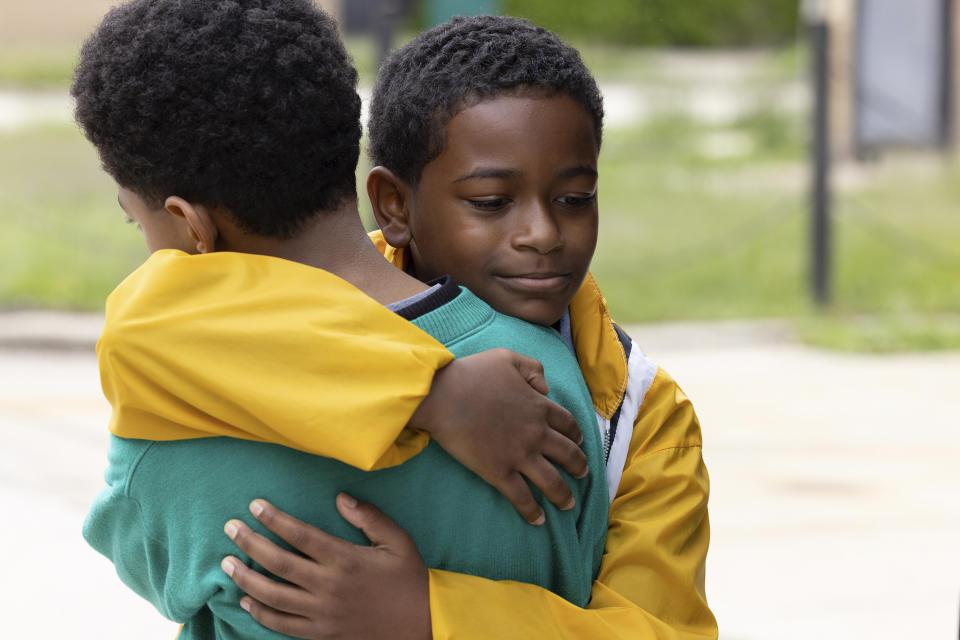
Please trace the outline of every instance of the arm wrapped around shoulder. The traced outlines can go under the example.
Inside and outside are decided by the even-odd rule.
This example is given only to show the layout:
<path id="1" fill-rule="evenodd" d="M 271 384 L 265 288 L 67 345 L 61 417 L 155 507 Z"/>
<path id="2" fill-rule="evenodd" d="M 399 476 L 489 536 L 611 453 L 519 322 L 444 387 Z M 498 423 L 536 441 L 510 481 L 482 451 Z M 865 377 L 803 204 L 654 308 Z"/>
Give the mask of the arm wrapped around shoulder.
<path id="1" fill-rule="evenodd" d="M 157 252 L 110 295 L 98 352 L 103 390 L 113 409 L 110 431 L 120 437 L 159 440 L 175 440 L 219 435 L 273 443 L 340 460 L 365 470 L 400 464 L 426 446 L 427 436 L 404 428 L 429 389 L 436 371 L 454 358 L 438 341 L 332 274 L 297 263 L 264 256 L 223 252 L 195 256 L 169 250 Z"/>

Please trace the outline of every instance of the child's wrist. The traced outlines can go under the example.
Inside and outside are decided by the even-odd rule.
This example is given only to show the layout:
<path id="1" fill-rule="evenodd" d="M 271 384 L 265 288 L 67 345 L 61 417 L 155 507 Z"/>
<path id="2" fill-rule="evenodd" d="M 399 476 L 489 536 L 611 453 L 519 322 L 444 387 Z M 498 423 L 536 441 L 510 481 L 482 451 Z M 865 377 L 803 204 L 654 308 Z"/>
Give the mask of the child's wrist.
<path id="1" fill-rule="evenodd" d="M 443 420 L 438 419 L 438 411 L 442 411 L 442 403 L 439 399 L 438 384 L 447 374 L 447 370 L 454 364 L 452 363 L 441 369 L 437 370 L 429 393 L 425 396 L 412 415 L 406 426 L 410 429 L 421 431 L 432 437 L 436 437 L 438 426 L 444 424 Z"/>

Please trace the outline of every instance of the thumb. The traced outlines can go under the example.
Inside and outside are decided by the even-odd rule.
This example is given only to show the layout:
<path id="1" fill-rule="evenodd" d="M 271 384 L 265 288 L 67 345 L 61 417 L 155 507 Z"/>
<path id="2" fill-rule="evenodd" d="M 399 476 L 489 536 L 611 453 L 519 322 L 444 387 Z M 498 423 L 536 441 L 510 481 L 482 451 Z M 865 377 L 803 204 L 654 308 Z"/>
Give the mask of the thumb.
<path id="1" fill-rule="evenodd" d="M 541 363 L 537 360 L 520 354 L 514 354 L 514 365 L 517 370 L 530 386 L 541 394 L 545 395 L 549 393 L 549 387 L 545 379 L 543 367 Z"/>
<path id="2" fill-rule="evenodd" d="M 395 549 L 411 543 L 409 536 L 405 530 L 398 525 L 378 508 L 372 504 L 360 502 L 345 493 L 341 493 L 337 495 L 336 503 L 339 513 L 349 523 L 363 532 L 374 547 L 384 547 Z"/>

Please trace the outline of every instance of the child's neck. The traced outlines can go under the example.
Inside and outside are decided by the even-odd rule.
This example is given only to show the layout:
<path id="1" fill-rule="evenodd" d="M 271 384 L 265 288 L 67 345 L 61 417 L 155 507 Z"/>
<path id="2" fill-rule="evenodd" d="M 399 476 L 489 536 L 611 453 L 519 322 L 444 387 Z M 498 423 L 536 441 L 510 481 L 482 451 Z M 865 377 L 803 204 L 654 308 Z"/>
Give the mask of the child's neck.
<path id="1" fill-rule="evenodd" d="M 414 295 L 427 289 L 425 285 L 387 262 L 372 243 L 363 228 L 355 202 L 336 210 L 319 213 L 293 238 L 281 239 L 248 234 L 236 229 L 221 229 L 218 250 L 267 255 L 300 263 L 325 270 L 349 282 L 372 298 L 383 304 L 388 304 Z"/>

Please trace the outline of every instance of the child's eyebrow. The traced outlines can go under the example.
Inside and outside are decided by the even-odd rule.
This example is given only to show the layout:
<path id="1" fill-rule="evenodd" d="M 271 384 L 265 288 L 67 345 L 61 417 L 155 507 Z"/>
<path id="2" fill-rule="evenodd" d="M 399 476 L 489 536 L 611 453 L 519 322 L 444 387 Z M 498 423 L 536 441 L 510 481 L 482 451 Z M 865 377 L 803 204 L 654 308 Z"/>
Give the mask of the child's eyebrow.
<path id="1" fill-rule="evenodd" d="M 471 172 L 452 181 L 453 183 L 457 183 L 473 179 L 480 179 L 487 178 L 502 179 L 520 176 L 521 172 L 517 170 L 513 169 L 486 167 L 479 167 Z M 557 177 L 564 178 L 570 178 L 582 175 L 587 175 L 593 177 L 598 177 L 598 173 L 596 169 L 590 166 L 584 165 L 580 165 L 562 170 Z"/>
<path id="2" fill-rule="evenodd" d="M 521 172 L 517 170 L 513 169 L 493 168 L 479 167 L 468 174 L 460 177 L 451 182 L 456 183 L 472 179 L 485 178 L 507 178 L 519 176 Z"/>
<path id="3" fill-rule="evenodd" d="M 565 169 L 560 172 L 559 177 L 564 178 L 570 178 L 582 175 L 587 175 L 593 177 L 598 177 L 598 173 L 596 169 L 590 166 L 584 165 L 573 167 Z"/>

